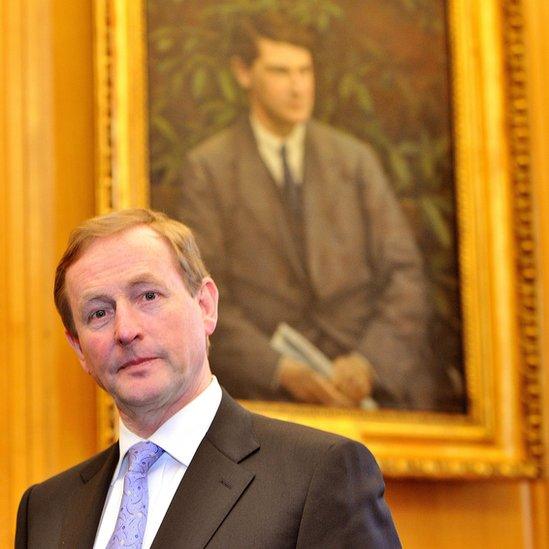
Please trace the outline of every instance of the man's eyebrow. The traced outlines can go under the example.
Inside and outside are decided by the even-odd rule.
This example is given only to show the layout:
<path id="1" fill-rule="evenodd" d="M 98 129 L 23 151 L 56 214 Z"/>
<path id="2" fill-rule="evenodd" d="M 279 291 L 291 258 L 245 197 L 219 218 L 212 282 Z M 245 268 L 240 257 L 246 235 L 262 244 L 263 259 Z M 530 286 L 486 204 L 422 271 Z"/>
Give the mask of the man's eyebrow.
<path id="1" fill-rule="evenodd" d="M 306 68 L 313 67 L 313 62 L 311 61 L 303 62 L 296 66 L 290 66 L 287 62 L 277 61 L 270 62 L 266 62 L 264 66 L 268 69 L 283 69 L 285 70 L 293 68 Z"/>
<path id="2" fill-rule="evenodd" d="M 156 276 L 149 273 L 143 273 L 137 275 L 131 279 L 128 285 L 131 288 L 145 284 L 152 284 L 165 286 L 164 282 Z"/>
<path id="3" fill-rule="evenodd" d="M 129 289 L 133 289 L 139 286 L 149 284 L 159 285 L 165 287 L 166 285 L 157 277 L 149 273 L 143 273 L 137 275 L 130 280 L 128 284 Z M 113 300 L 108 294 L 96 292 L 92 290 L 84 293 L 79 300 L 79 305 L 82 306 L 95 301 L 107 302 Z"/>

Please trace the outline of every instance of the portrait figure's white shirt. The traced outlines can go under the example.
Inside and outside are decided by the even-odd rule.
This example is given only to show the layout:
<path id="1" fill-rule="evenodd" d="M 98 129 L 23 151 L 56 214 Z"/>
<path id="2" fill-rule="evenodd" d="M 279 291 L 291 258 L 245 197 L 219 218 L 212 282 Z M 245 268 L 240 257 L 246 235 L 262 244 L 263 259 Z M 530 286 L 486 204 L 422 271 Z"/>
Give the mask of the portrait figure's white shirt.
<path id="1" fill-rule="evenodd" d="M 277 185 L 283 186 L 284 174 L 280 151 L 282 146 L 285 144 L 288 164 L 295 183 L 301 184 L 303 180 L 304 160 L 304 148 L 306 128 L 304 123 L 296 125 L 289 135 L 284 138 L 277 136 L 270 132 L 252 115 L 250 121 L 257 145 L 259 154 L 266 165 Z"/>

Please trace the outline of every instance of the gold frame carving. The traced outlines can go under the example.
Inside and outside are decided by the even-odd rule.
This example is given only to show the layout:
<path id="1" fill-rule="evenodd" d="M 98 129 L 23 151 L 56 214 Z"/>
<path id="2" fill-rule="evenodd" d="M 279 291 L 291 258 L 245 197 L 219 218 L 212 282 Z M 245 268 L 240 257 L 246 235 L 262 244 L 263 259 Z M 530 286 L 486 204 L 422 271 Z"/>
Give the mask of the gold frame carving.
<path id="1" fill-rule="evenodd" d="M 451 42 L 456 171 L 464 343 L 469 409 L 466 415 L 384 411 L 346 411 L 294 404 L 244 402 L 248 409 L 342 434 L 365 442 L 375 454 L 387 476 L 402 477 L 459 478 L 516 477 L 535 478 L 541 474 L 543 454 L 536 251 L 533 226 L 527 98 L 527 74 L 525 66 L 521 0 L 448 0 Z M 98 167 L 97 212 L 148 204 L 144 16 L 143 3 L 126 0 L 96 0 L 96 40 Z M 111 400 L 102 392 L 99 398 L 100 444 L 104 446 L 116 438 L 115 410 Z"/>

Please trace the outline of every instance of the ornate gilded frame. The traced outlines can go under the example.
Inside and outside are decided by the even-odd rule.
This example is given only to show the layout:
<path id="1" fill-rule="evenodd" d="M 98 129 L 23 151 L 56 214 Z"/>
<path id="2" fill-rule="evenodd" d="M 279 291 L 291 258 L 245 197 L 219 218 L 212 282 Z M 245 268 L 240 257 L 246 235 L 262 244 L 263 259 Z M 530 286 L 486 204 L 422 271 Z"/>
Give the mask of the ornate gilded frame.
<path id="1" fill-rule="evenodd" d="M 295 421 L 364 441 L 376 455 L 386 475 L 400 477 L 469 478 L 494 477 L 536 477 L 541 473 L 543 450 L 541 418 L 540 361 L 538 339 L 536 245 L 533 228 L 527 100 L 527 74 L 525 66 L 521 0 L 448 0 L 451 41 L 455 151 L 464 345 L 469 409 L 464 415 L 384 411 L 346 411 L 294 404 L 244 402 L 248 408 L 275 417 Z M 144 19 L 142 2 L 123 0 L 99 0 L 95 1 L 98 164 L 96 195 L 98 212 L 149 204 L 146 110 Z M 102 392 L 98 399 L 100 444 L 105 445 L 116 437 L 115 411 L 111 400 Z"/>

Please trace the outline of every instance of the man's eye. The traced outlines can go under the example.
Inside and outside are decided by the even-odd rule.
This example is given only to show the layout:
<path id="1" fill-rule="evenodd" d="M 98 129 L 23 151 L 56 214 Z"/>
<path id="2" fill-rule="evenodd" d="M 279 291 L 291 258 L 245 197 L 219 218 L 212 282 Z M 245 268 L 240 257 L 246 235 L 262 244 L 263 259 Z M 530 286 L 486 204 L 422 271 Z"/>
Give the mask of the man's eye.
<path id="1" fill-rule="evenodd" d="M 146 299 L 144 300 L 151 301 L 157 298 L 157 293 L 153 291 L 148 291 L 144 293 L 144 297 Z"/>
<path id="2" fill-rule="evenodd" d="M 97 310 L 90 314 L 90 317 L 89 317 L 91 320 L 96 319 L 100 319 L 106 316 L 106 311 L 104 310 Z"/>

